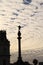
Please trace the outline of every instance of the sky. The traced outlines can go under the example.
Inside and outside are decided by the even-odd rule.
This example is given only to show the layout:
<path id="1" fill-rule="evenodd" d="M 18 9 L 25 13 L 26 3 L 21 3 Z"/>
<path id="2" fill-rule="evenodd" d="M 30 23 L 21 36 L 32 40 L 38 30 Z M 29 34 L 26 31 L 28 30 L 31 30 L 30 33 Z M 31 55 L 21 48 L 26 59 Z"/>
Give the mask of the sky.
<path id="1" fill-rule="evenodd" d="M 18 39 L 17 41 L 18 34 L 17 36 L 18 31 L 18 27 L 20 24 L 21 28 L 21 34 L 22 32 L 21 38 L 22 36 L 21 45 L 21 49 L 23 50 L 36 49 L 40 49 L 38 48 L 42 49 L 43 47 L 43 0 L 33 0 L 28 4 L 26 4 L 22 1 L 24 0 L 0 0 L 0 30 L 6 30 L 7 36 L 7 38 L 10 42 L 10 51 L 11 53 L 17 51 L 18 51 Z"/>

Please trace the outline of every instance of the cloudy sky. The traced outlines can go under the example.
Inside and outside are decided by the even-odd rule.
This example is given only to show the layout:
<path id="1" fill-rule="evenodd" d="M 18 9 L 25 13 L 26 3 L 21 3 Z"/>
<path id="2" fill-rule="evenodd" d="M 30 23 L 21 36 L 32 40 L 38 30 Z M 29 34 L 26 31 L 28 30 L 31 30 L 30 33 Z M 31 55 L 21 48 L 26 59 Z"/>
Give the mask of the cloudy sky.
<path id="1" fill-rule="evenodd" d="M 19 24 L 22 28 L 21 29 L 22 36 L 21 34 L 22 39 L 22 43 L 21 44 L 22 50 L 36 49 L 40 48 L 41 50 L 43 47 L 43 0 L 33 0 L 28 4 L 26 4 L 22 1 L 24 0 L 0 0 L 0 30 L 6 30 L 7 34 L 7 38 L 9 39 L 11 45 L 10 48 L 11 52 L 14 52 L 18 50 L 18 42 L 17 38 L 18 28 Z"/>

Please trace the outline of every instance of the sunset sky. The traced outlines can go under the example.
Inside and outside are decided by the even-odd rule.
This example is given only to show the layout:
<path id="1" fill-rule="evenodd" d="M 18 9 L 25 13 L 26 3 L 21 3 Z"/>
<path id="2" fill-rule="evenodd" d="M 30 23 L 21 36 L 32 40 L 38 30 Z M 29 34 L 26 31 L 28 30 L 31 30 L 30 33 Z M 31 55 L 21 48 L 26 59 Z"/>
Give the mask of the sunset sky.
<path id="1" fill-rule="evenodd" d="M 43 0 L 32 0 L 31 3 L 27 4 L 25 4 L 24 5 L 23 0 L 0 0 L 0 30 L 6 30 L 7 34 L 7 37 L 10 42 L 10 51 L 11 53 L 17 51 L 18 51 L 18 40 L 17 39 L 18 35 L 17 37 L 18 29 L 19 24 L 22 28 L 21 27 L 21 31 L 22 35 L 20 36 L 22 37 L 21 44 L 22 50 L 36 49 L 40 48 L 41 50 L 43 47 L 43 2 L 42 4 Z"/>

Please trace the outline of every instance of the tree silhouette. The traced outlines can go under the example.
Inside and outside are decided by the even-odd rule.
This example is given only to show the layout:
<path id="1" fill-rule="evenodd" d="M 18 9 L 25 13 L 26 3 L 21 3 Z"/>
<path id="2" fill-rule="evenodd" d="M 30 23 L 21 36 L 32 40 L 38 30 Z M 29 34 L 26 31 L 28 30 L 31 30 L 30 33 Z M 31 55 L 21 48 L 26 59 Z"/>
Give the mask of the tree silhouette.
<path id="1" fill-rule="evenodd" d="M 36 59 L 34 59 L 33 62 L 34 65 L 37 65 L 38 64 L 38 60 Z"/>

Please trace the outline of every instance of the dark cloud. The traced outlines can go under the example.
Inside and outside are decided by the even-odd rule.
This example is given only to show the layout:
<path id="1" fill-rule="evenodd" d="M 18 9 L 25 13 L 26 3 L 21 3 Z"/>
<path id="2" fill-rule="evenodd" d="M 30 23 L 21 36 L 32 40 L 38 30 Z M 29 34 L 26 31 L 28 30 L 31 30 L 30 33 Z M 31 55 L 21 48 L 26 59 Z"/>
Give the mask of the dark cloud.
<path id="1" fill-rule="evenodd" d="M 43 1 L 42 3 L 39 4 L 42 5 L 43 5 Z"/>
<path id="2" fill-rule="evenodd" d="M 17 9 L 18 12 L 22 12 L 20 11 L 25 10 L 25 8 L 21 8 L 23 9 L 18 10 L 20 9 Z"/>
<path id="3" fill-rule="evenodd" d="M 12 14 L 18 16 L 18 13 L 13 12 Z"/>
<path id="4" fill-rule="evenodd" d="M 14 20 L 9 21 L 12 22 L 14 22 Z"/>
<path id="5" fill-rule="evenodd" d="M 5 12 L 5 10 L 2 10 L 2 12 Z"/>
<path id="6" fill-rule="evenodd" d="M 38 9 L 37 5 L 36 8 L 37 9 Z"/>
<path id="7" fill-rule="evenodd" d="M 20 9 L 23 10 L 25 10 L 25 8 Z"/>
<path id="8" fill-rule="evenodd" d="M 32 14 L 30 16 L 32 17 L 36 14 Z"/>
<path id="9" fill-rule="evenodd" d="M 6 10 L 2 9 L 1 11 L 0 9 L 0 16 L 5 16 L 6 14 L 5 15 Z"/>
<path id="10" fill-rule="evenodd" d="M 0 14 L 1 16 L 5 16 L 5 14 Z"/>
<path id="11" fill-rule="evenodd" d="M 18 13 L 20 10 L 17 9 Z"/>
<path id="12" fill-rule="evenodd" d="M 4 25 L 8 26 L 7 22 L 6 24 L 5 22 Z"/>
<path id="13" fill-rule="evenodd" d="M 33 1 L 31 0 L 23 0 L 23 3 L 25 4 L 29 4 Z"/>
<path id="14" fill-rule="evenodd" d="M 0 3 L 2 3 L 2 0 L 0 0 Z"/>
<path id="15" fill-rule="evenodd" d="M 36 10 L 34 13 L 38 13 Z"/>
<path id="16" fill-rule="evenodd" d="M 13 18 L 12 16 L 11 20 L 15 20 L 17 18 Z"/>

